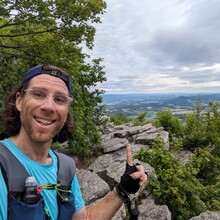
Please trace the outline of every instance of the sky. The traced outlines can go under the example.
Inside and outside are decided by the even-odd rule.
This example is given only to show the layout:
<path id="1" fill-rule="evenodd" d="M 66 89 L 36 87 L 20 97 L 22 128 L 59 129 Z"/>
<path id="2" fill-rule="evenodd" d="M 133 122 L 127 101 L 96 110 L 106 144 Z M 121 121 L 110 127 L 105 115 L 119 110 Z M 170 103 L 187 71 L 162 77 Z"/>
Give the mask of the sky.
<path id="1" fill-rule="evenodd" d="M 104 58 L 102 64 L 106 73 L 107 82 L 98 85 L 100 89 L 104 89 L 107 94 L 151 93 L 220 93 L 220 0 L 114 0 L 106 0 L 107 4 L 106 13 L 100 17 L 103 19 L 101 24 L 96 25 L 96 33 L 93 50 L 89 52 L 91 56 Z"/>

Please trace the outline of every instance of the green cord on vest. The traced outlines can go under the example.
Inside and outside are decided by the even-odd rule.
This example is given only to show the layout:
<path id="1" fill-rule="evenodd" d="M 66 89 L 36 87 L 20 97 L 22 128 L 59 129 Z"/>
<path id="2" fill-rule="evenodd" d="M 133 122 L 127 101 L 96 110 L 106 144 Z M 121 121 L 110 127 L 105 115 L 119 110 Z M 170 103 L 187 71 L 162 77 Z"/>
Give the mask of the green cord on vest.
<path id="1" fill-rule="evenodd" d="M 46 189 L 51 190 L 49 189 L 54 189 L 56 184 L 44 184 L 46 185 L 41 185 L 42 190 L 43 189 Z"/>
<path id="2" fill-rule="evenodd" d="M 48 208 L 44 208 L 44 213 L 45 211 L 46 216 L 50 217 L 49 211 Z"/>
<path id="3" fill-rule="evenodd" d="M 60 184 L 47 184 L 45 185 L 40 186 L 43 188 L 41 189 L 46 189 L 50 190 L 52 189 L 56 190 L 56 191 L 58 195 L 62 200 L 63 201 L 68 201 L 69 199 L 62 196 L 63 191 L 65 193 L 72 193 L 72 191 L 70 190 L 65 190 L 60 188 Z"/>

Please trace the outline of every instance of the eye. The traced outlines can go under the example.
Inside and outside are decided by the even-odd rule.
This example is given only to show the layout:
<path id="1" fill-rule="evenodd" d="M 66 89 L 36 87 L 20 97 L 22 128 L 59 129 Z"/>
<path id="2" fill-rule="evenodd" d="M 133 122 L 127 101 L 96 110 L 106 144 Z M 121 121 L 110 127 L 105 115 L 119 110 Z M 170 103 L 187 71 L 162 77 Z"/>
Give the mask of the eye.
<path id="1" fill-rule="evenodd" d="M 43 99 L 47 97 L 47 95 L 44 91 L 38 90 L 32 90 L 31 93 L 34 98 L 39 99 Z"/>
<path id="2" fill-rule="evenodd" d="M 54 102 L 60 105 L 64 105 L 68 104 L 68 97 L 64 95 L 58 95 L 54 96 Z"/>

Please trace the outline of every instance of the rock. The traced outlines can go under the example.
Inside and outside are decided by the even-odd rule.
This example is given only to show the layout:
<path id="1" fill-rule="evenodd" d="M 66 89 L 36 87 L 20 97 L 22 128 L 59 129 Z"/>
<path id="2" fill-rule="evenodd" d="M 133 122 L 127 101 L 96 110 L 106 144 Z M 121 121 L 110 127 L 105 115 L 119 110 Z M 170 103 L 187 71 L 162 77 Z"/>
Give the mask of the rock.
<path id="1" fill-rule="evenodd" d="M 115 133 L 114 131 L 113 137 L 125 138 L 128 137 L 144 132 L 153 128 L 151 123 L 148 124 L 143 126 L 126 127 L 121 127 L 121 129 L 116 131 Z"/>
<path id="2" fill-rule="evenodd" d="M 190 220 L 220 220 L 220 212 L 212 212 L 209 211 L 202 213 L 198 216 L 190 218 Z"/>
<path id="3" fill-rule="evenodd" d="M 135 138 L 135 144 L 139 144 L 148 145 L 152 142 L 151 141 L 159 137 L 160 139 L 161 137 L 163 141 L 164 141 L 166 149 L 169 149 L 169 133 L 165 131 L 159 131 L 155 129 L 152 129 L 152 130 L 144 132 L 139 135 Z M 154 131 L 156 132 L 153 132 Z"/>
<path id="4" fill-rule="evenodd" d="M 114 151 L 119 150 L 119 149 L 124 147 L 129 143 L 127 139 L 123 138 L 113 138 L 111 139 L 105 140 L 102 142 L 102 146 L 104 153 L 106 153 Z"/>
<path id="5" fill-rule="evenodd" d="M 166 205 L 156 205 L 153 198 L 151 196 L 150 198 L 144 199 L 141 202 L 143 203 L 137 208 L 139 208 L 140 214 L 138 220 L 171 220 L 171 213 Z"/>
<path id="6" fill-rule="evenodd" d="M 158 128 L 153 127 L 151 123 L 143 126 L 137 126 L 127 125 L 117 126 L 108 131 L 108 133 L 102 135 L 102 146 L 104 154 L 95 159 L 93 163 L 85 169 L 78 170 L 77 173 L 78 179 L 81 187 L 82 193 L 86 206 L 90 206 L 95 204 L 109 192 L 119 181 L 125 170 L 126 164 L 126 145 L 131 143 L 133 154 L 139 151 L 142 147 L 146 150 L 150 150 L 152 141 L 159 136 L 163 139 L 165 149 L 169 150 L 169 132 L 164 131 L 162 127 Z M 134 195 L 130 196 L 132 203 L 137 202 L 139 211 L 140 211 L 139 220 L 171 220 L 171 213 L 166 205 L 156 205 L 150 191 L 146 190 L 146 186 L 144 186 Z M 189 220 L 220 220 L 220 212 L 210 212 L 208 211 L 198 216 L 192 218 Z M 144 170 L 149 174 L 148 184 L 152 177 L 156 178 L 155 169 L 148 164 L 135 159 L 133 163 L 138 163 L 144 166 Z M 126 219 L 126 210 L 124 204 L 112 219 L 115 220 L 122 220 Z M 190 152 L 182 152 L 175 157 L 180 160 L 183 164 L 187 164 L 187 162 L 191 156 Z"/>
<path id="7" fill-rule="evenodd" d="M 77 175 L 80 185 L 83 197 L 84 200 L 86 205 L 89 205 L 98 199 L 99 199 L 105 196 L 110 190 L 110 189 L 107 183 L 100 178 L 97 174 L 96 174 L 82 169 L 77 171 Z"/>
<path id="8" fill-rule="evenodd" d="M 104 154 L 100 156 L 85 170 L 78 170 L 78 177 L 82 192 L 86 205 L 94 205 L 98 200 L 106 195 L 119 181 L 125 170 L 126 164 L 126 146 L 129 142 L 132 146 L 133 153 L 139 151 L 145 142 L 146 138 L 153 139 L 157 137 L 158 135 L 163 138 L 165 144 L 167 144 L 169 135 L 168 132 L 164 131 L 162 127 L 158 128 L 153 127 L 151 123 L 141 126 L 132 126 L 124 125 L 115 127 L 108 133 L 102 135 L 102 146 Z M 146 196 L 146 199 L 142 199 L 140 207 L 141 214 L 139 219 L 159 219 L 163 214 L 163 219 L 170 219 L 171 214 L 166 206 L 155 205 L 153 199 L 150 199 Z M 134 163 L 138 163 L 144 166 L 145 171 L 148 173 L 149 177 L 148 181 L 150 181 L 150 176 L 156 176 L 154 168 L 149 165 L 138 160 L 134 160 Z M 135 201 L 139 198 L 141 198 L 145 195 L 150 195 L 150 192 L 146 191 L 144 185 L 136 194 L 130 197 L 131 200 Z M 123 220 L 126 216 L 125 208 L 123 205 L 120 210 L 116 214 L 112 220 Z M 143 147 L 147 148 L 146 145 Z"/>
<path id="9" fill-rule="evenodd" d="M 164 145 L 166 149 L 169 149 L 169 133 L 165 131 L 164 131 L 162 127 L 157 128 L 153 127 L 151 123 L 149 123 L 143 126 L 137 126 L 129 127 L 125 125 L 116 126 L 111 133 L 105 134 L 102 137 L 102 142 L 101 146 L 103 150 L 104 154 L 105 153 L 113 152 L 125 147 L 128 143 L 147 145 L 151 142 L 148 142 L 158 137 L 161 137 L 165 144 L 166 145 Z"/>
<path id="10" fill-rule="evenodd" d="M 126 211 L 124 203 L 112 219 L 113 220 L 124 220 L 126 217 Z"/>
<path id="11" fill-rule="evenodd" d="M 121 160 L 113 160 L 113 156 L 110 154 L 103 155 L 98 157 L 87 169 L 88 171 L 93 172 L 95 173 L 105 181 L 107 182 L 111 189 L 120 181 L 120 178 L 123 174 L 125 170 L 126 164 L 126 152 L 123 156 L 125 157 Z M 142 165 L 149 176 L 153 174 L 154 175 L 155 175 L 155 171 L 153 167 L 152 167 L 148 164 L 143 162 L 136 159 L 135 158 L 134 163 L 138 163 Z"/>

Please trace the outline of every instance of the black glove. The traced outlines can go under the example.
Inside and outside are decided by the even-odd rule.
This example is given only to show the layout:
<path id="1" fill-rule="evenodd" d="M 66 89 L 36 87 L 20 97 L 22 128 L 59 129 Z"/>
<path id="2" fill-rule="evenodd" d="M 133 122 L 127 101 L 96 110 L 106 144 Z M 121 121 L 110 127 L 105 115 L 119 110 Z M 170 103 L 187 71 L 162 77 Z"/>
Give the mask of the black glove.
<path id="1" fill-rule="evenodd" d="M 120 183 L 119 183 L 124 190 L 128 193 L 130 194 L 134 194 L 138 191 L 140 187 L 139 183 L 139 179 L 134 179 L 129 175 L 131 174 L 137 171 L 138 171 L 136 167 L 136 165 L 130 166 L 127 162 L 126 167 L 126 169 L 122 177 L 121 176 L 121 180 Z"/>
<path id="2" fill-rule="evenodd" d="M 126 167 L 126 169 L 123 175 L 122 177 L 121 175 L 121 181 L 116 185 L 115 190 L 118 195 L 125 201 L 129 200 L 127 194 L 132 194 L 136 193 L 139 189 L 140 187 L 139 183 L 139 179 L 134 179 L 129 175 L 137 171 L 136 165 L 130 166 L 127 162 Z"/>
<path id="3" fill-rule="evenodd" d="M 138 219 L 139 212 L 138 208 L 132 208 L 131 206 L 131 202 L 127 194 L 132 194 L 136 193 L 139 189 L 140 187 L 139 183 L 139 179 L 134 179 L 129 175 L 137 171 L 136 165 L 140 165 L 138 164 L 131 166 L 127 163 L 126 164 L 126 169 L 123 175 L 122 177 L 121 175 L 121 180 L 116 186 L 114 189 L 120 198 L 124 201 L 128 208 L 128 211 L 130 216 L 129 220 L 134 220 Z"/>

